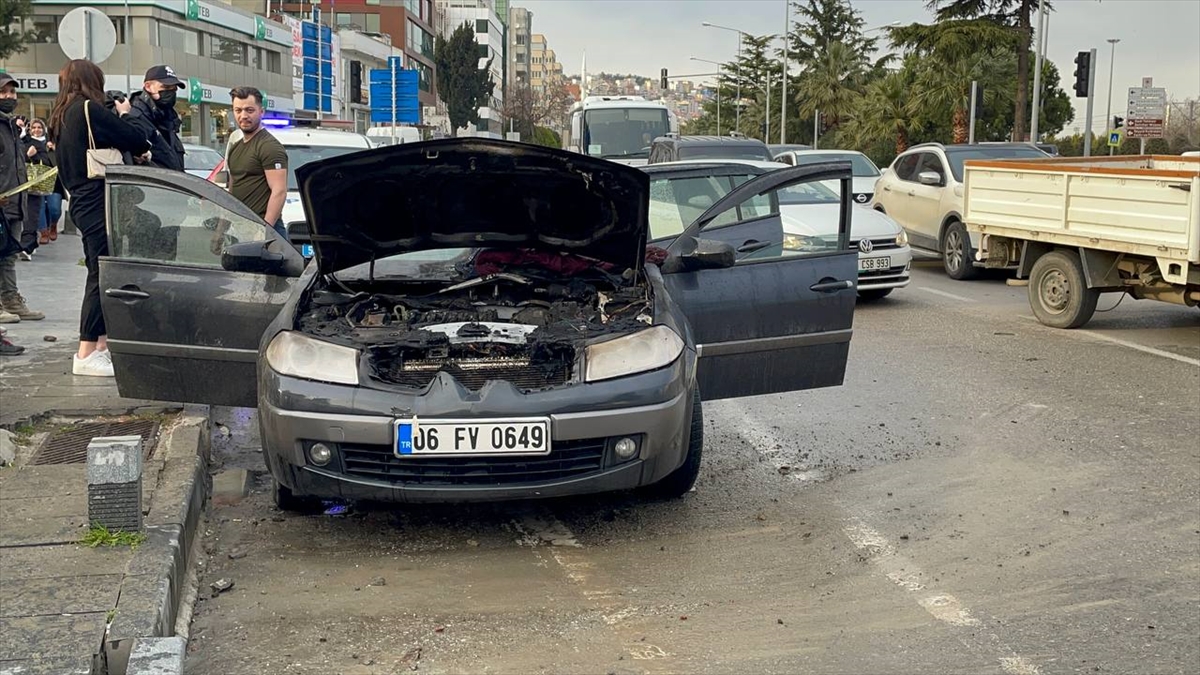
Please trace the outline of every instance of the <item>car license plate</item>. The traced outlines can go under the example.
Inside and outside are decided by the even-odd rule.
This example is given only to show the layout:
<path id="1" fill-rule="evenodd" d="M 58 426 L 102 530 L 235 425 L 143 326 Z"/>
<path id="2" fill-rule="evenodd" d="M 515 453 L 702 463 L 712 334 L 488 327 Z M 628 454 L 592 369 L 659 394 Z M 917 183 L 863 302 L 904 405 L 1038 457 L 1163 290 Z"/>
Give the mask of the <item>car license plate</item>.
<path id="1" fill-rule="evenodd" d="M 875 257 L 873 258 L 860 258 L 859 263 L 859 271 L 874 271 L 891 269 L 890 257 Z"/>
<path id="2" fill-rule="evenodd" d="M 551 450 L 549 418 L 516 418 L 493 420 L 465 419 L 412 419 L 397 420 L 395 424 L 395 453 L 397 457 L 431 456 L 547 455 Z"/>
<path id="3" fill-rule="evenodd" d="M 306 258 L 310 258 L 314 256 L 313 246 L 309 244 L 305 244 L 301 245 L 301 254 Z"/>

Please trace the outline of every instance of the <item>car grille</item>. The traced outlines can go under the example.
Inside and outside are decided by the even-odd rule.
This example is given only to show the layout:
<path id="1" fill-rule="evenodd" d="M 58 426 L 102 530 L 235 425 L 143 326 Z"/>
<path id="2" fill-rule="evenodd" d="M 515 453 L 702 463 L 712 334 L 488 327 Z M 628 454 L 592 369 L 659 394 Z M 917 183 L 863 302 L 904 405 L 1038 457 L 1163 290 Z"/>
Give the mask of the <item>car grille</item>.
<path id="1" fill-rule="evenodd" d="M 894 267 L 887 270 L 878 270 L 860 271 L 858 275 L 859 280 L 865 280 L 900 276 L 904 273 L 904 266 Z"/>
<path id="2" fill-rule="evenodd" d="M 607 438 L 553 441 L 551 454 L 543 456 L 507 457 L 420 457 L 396 458 L 392 447 L 384 445 L 344 445 L 340 447 L 344 471 L 347 475 L 407 485 L 448 486 L 495 486 L 544 482 L 582 476 L 604 469 Z"/>
<path id="3" fill-rule="evenodd" d="M 478 391 L 489 381 L 500 380 L 507 381 L 520 391 L 530 391 L 567 384 L 571 378 L 571 366 L 566 363 L 545 364 L 539 367 L 531 366 L 527 359 L 511 358 L 492 358 L 452 361 L 437 360 L 403 362 L 381 374 L 383 381 L 410 387 L 421 388 L 433 381 L 439 371 L 444 371 L 469 390 Z"/>
<path id="4" fill-rule="evenodd" d="M 873 246 L 873 251 L 876 251 L 901 248 L 896 244 L 895 237 L 890 238 L 871 239 Z M 858 250 L 859 244 L 859 240 L 851 240 L 849 246 L 849 248 L 853 250 Z"/>

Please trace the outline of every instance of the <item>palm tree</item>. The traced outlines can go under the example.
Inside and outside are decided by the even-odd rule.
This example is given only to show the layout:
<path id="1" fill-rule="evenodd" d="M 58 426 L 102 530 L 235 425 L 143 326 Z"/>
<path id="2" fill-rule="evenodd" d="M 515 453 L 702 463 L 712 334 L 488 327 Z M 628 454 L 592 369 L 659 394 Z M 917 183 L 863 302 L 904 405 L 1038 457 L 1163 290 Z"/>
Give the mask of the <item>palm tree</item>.
<path id="1" fill-rule="evenodd" d="M 935 58 L 925 62 L 917 76 L 915 103 L 923 108 L 952 110 L 952 135 L 954 143 L 966 143 L 969 136 L 969 102 L 971 83 L 975 79 L 983 89 L 985 106 L 1011 102 L 1014 93 L 997 85 L 1011 81 L 1015 67 L 1014 56 L 1006 52 L 984 51 L 969 57 L 947 62 Z"/>
<path id="2" fill-rule="evenodd" d="M 909 146 L 909 136 L 920 128 L 918 117 L 919 107 L 912 92 L 914 82 L 909 69 L 891 72 L 869 84 L 858 106 L 850 115 L 843 128 L 843 132 L 852 145 L 861 149 L 869 147 L 878 140 L 888 137 L 894 138 L 896 155 L 904 152 Z"/>
<path id="3" fill-rule="evenodd" d="M 861 97 L 860 85 L 864 70 L 862 61 L 853 49 L 841 42 L 831 42 L 824 53 L 803 73 L 795 99 L 803 116 L 811 117 L 819 110 L 828 128 L 836 128 L 842 119 L 853 111 Z"/>

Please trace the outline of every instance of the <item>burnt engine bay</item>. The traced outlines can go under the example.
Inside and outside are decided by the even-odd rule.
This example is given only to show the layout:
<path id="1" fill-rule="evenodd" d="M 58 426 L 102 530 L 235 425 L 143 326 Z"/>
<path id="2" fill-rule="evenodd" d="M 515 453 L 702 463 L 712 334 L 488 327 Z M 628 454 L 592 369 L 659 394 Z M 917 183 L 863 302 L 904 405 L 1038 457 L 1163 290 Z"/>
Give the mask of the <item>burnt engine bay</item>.
<path id="1" fill-rule="evenodd" d="M 420 390 L 432 383 L 440 371 L 448 374 L 469 390 L 477 391 L 490 381 L 502 380 L 527 393 L 580 381 L 583 350 L 593 339 L 634 332 L 653 323 L 651 290 L 641 273 L 631 280 L 594 269 L 592 274 L 585 272 L 569 278 L 546 270 L 505 271 L 480 275 L 459 283 L 386 279 L 329 284 L 328 278 L 317 282 L 298 314 L 297 328 L 304 333 L 364 350 L 368 374 L 376 381 Z"/>

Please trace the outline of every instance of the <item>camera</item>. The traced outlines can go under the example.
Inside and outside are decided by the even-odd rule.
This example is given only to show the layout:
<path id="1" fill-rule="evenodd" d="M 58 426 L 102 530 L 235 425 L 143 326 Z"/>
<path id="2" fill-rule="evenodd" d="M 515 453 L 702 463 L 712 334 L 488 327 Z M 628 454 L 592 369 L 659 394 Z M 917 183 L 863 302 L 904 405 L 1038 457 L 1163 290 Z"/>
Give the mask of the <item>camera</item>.
<path id="1" fill-rule="evenodd" d="M 111 111 L 113 109 L 116 102 L 124 102 L 127 97 L 125 92 L 117 90 L 109 90 L 104 92 L 105 94 L 105 99 L 104 103 L 105 107 Z"/>

